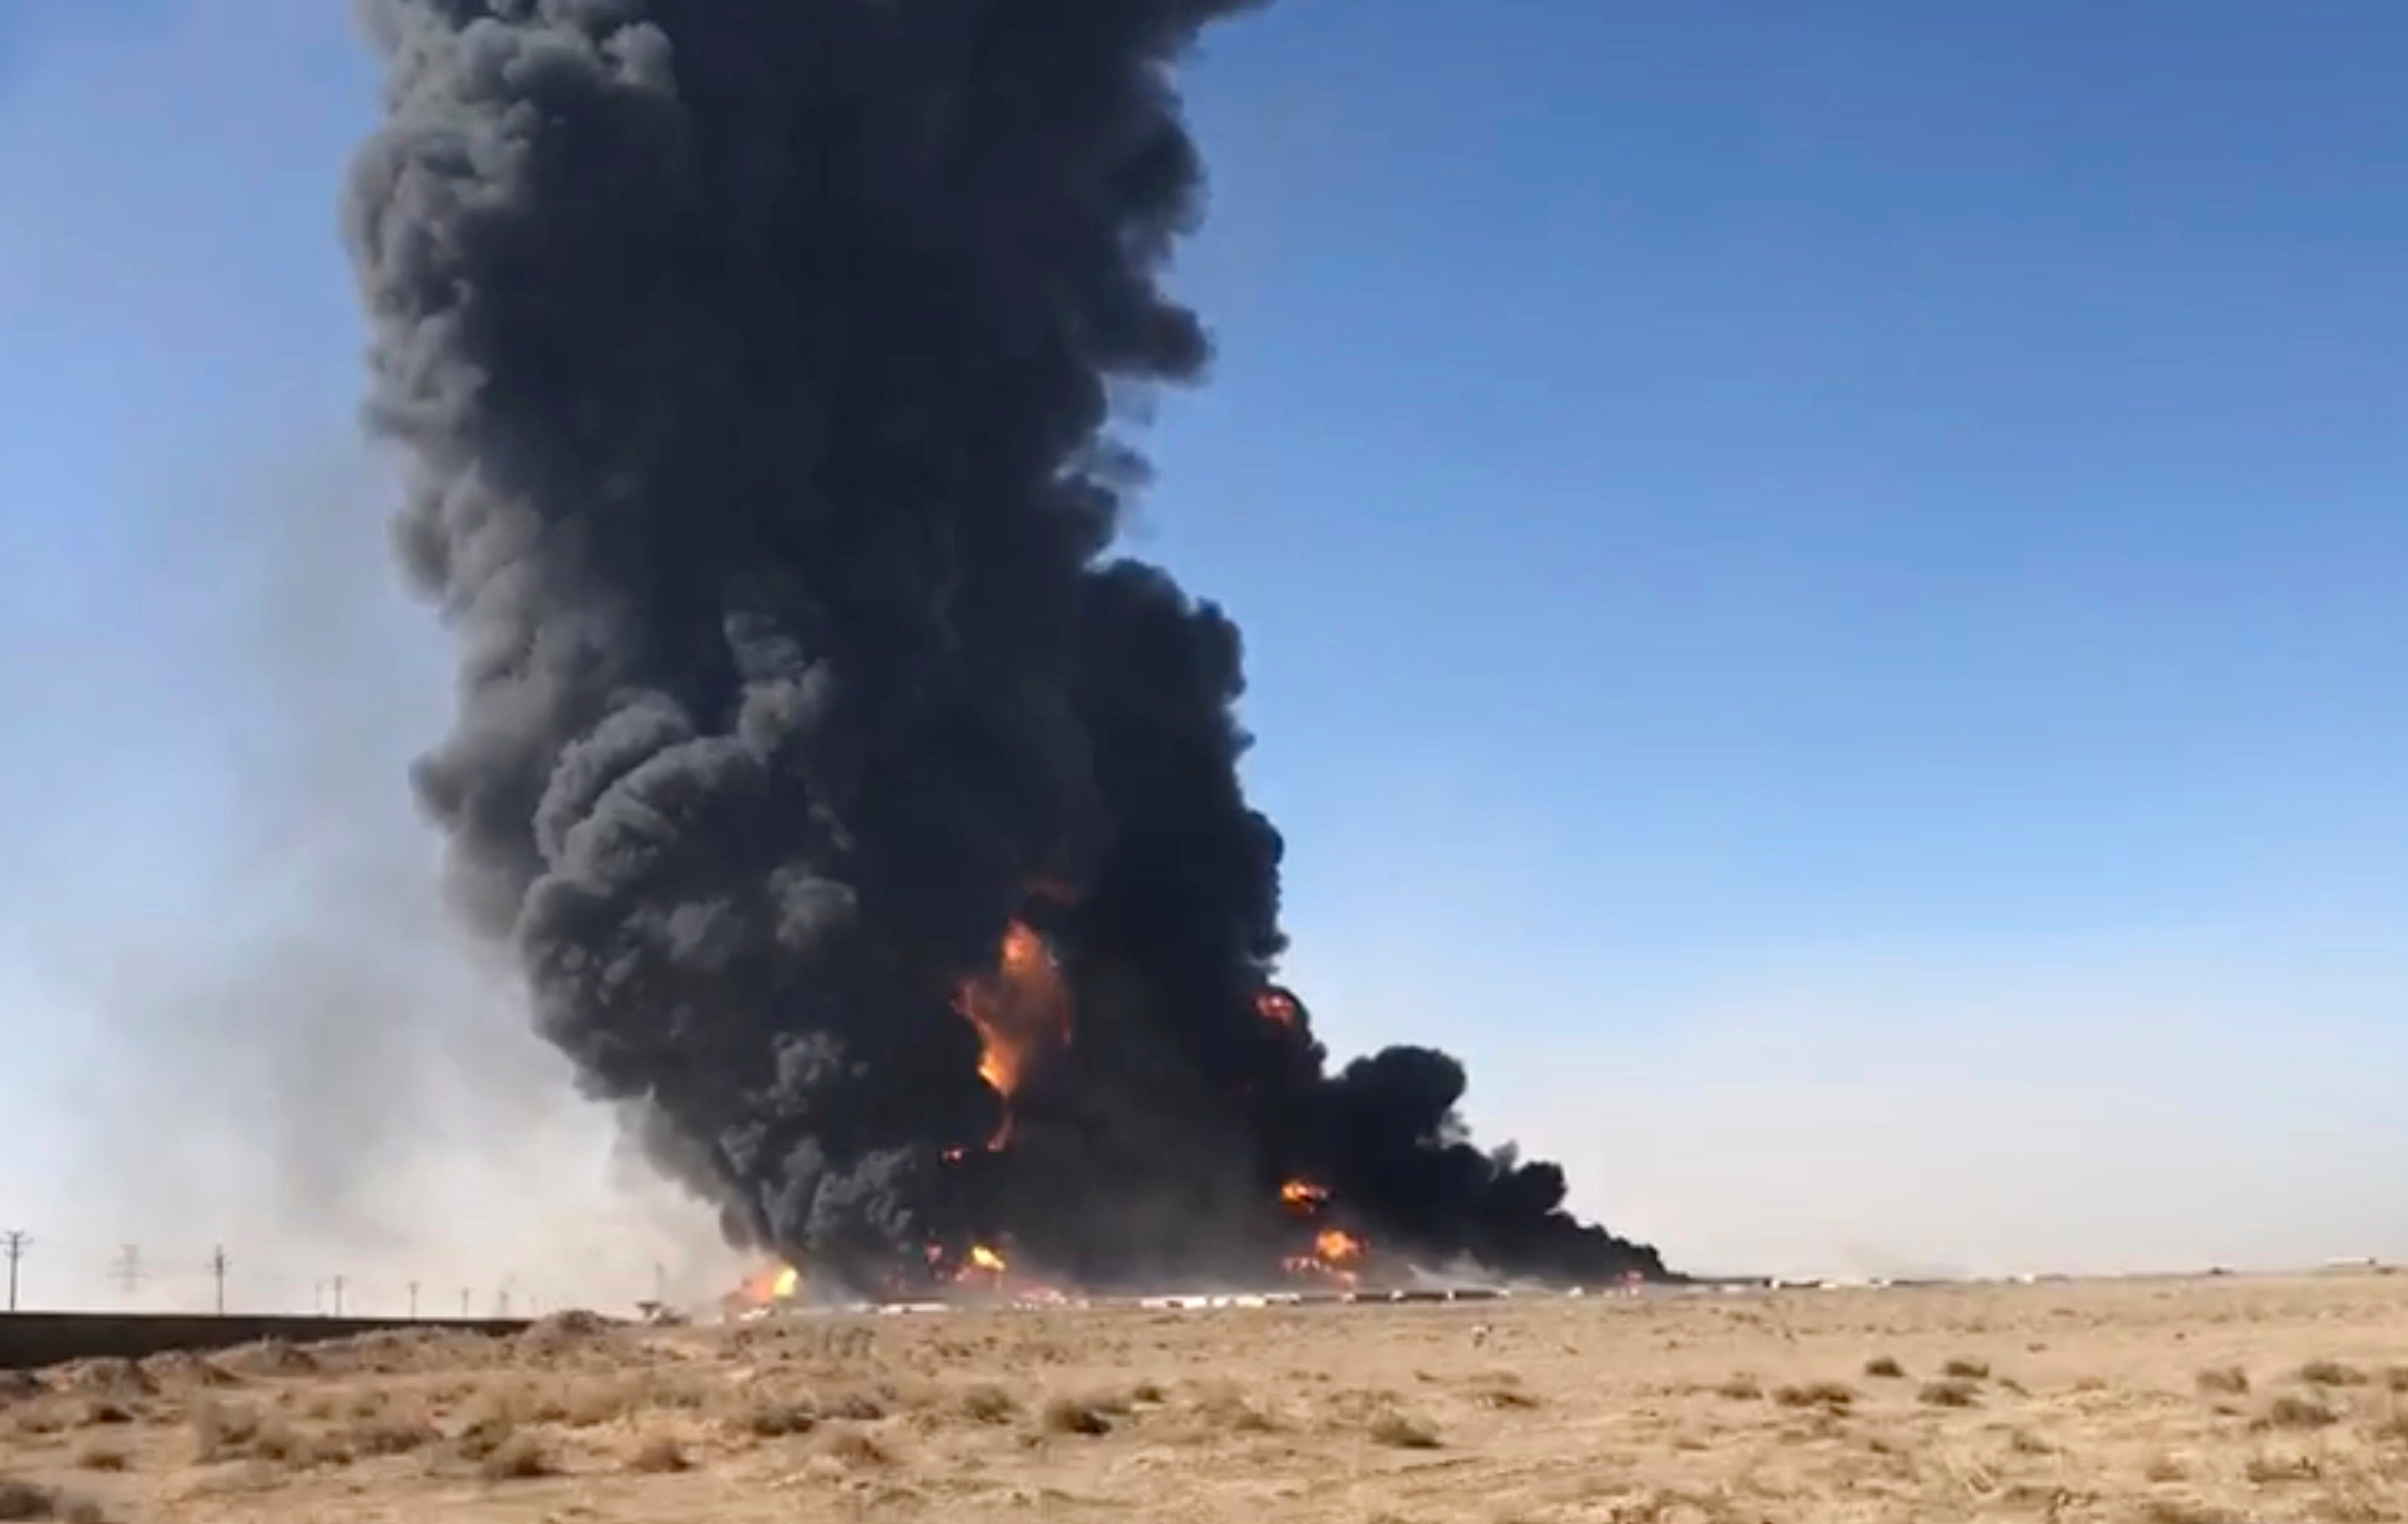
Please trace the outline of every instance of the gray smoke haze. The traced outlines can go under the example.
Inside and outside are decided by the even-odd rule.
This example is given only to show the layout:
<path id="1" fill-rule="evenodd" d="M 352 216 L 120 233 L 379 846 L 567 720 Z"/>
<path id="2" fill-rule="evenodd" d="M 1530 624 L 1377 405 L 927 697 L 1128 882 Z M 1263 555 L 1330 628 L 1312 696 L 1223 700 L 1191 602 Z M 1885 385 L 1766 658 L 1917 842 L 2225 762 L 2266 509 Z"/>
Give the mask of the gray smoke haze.
<path id="1" fill-rule="evenodd" d="M 595 1097 L 641 1109 L 655 1157 L 722 1206 L 731 1240 L 775 1248 L 849 1286 L 884 1287 L 996 1235 L 1087 1283 L 1194 1272 L 1277 1217 L 1277 1182 L 1306 1172 L 1377 1234 L 1412 1251 L 1586 1278 L 1661 1271 L 1651 1254 L 1569 1218 L 1559 1170 L 1471 1148 L 1456 1113 L 1466 1076 L 1445 1054 L 1393 1048 L 1328 1076 L 1301 1001 L 1270 1017 L 1282 841 L 1240 787 L 1242 649 L 1236 625 L 1153 568 L 1108 557 L 1142 463 L 1114 428 L 1116 408 L 1205 367 L 1205 331 L 1161 286 L 1171 245 L 1200 215 L 1203 180 L 1172 76 L 1200 32 L 1240 0 L 366 0 L 362 13 L 387 63 L 387 120 L 355 159 L 343 218 L 372 332 L 369 423 L 405 462 L 399 547 L 410 585 L 437 605 L 462 653 L 454 726 L 416 769 L 417 793 L 449 837 L 453 886 L 478 927 L 515 947 L 543 1031 Z M 1075 1034 L 1024 1083 L 1010 1149 L 984 1149 L 1003 1117 L 953 992 L 991 971 L 1015 916 L 1045 937 L 1074 999 Z"/>
<path id="2" fill-rule="evenodd" d="M 561 1062 L 529 1036 L 515 977 L 440 904 L 423 826 L 394 786 L 444 698 L 439 656 L 390 583 L 385 544 L 371 525 L 387 494 L 356 452 L 326 450 L 208 472 L 152 543 L 146 582 L 173 590 L 162 617 L 181 679 L 159 699 L 179 714 L 178 767 L 204 778 L 209 812 L 169 846 L 176 885 L 100 924 L 52 927 L 42 968 L 55 1001 L 87 1023 L 91 1068 L 78 1079 L 92 1126 L 63 1149 L 78 1205 L 72 1220 L 42 1223 L 54 1286 L 93 1272 L 116 1241 L 143 1243 L 163 1277 L 158 1300 L 193 1305 L 192 1281 L 208 1244 L 228 1243 L 243 1267 L 236 1295 L 308 1306 L 310 1275 L 337 1269 L 389 1305 L 408 1278 L 445 1286 L 467 1276 L 487 1295 L 504 1270 L 559 1297 L 648 1294 L 652 1262 L 709 1246 L 709 1217 L 680 1211 L 612 1156 L 609 1129 L 562 1104 Z M 530 1192 L 540 1192 L 549 1241 L 526 1230 Z M 691 1290 L 724 1273 L 724 1260 L 701 1253 Z M 619 1261 L 596 1274 L 597 1244 Z"/>

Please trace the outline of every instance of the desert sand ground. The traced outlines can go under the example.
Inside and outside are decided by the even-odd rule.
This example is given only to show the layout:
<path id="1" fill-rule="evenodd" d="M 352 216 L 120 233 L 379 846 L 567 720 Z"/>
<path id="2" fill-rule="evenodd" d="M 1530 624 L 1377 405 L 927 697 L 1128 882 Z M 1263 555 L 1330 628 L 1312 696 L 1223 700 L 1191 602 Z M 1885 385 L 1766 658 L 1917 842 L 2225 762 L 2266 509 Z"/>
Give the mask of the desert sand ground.
<path id="1" fill-rule="evenodd" d="M 910 1317 L 790 1317 L 724 1329 L 593 1330 L 572 1316 L 508 1342 L 434 1333 L 63 1367 L 0 1390 L 0 1517 L 281 1521 L 723 1521 L 1065 1519 L 1656 1524 L 1987 1518 L 2144 1521 L 2408 1519 L 2408 1274 L 2284 1279 L 2216 1279 L 1398 1307 L 966 1313 Z"/>

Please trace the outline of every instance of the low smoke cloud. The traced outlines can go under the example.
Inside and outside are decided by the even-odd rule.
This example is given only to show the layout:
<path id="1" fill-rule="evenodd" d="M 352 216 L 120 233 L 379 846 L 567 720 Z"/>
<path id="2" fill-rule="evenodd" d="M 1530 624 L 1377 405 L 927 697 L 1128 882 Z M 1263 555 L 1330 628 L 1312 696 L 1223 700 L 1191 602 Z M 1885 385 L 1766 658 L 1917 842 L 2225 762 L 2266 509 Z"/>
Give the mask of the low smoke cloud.
<path id="1" fill-rule="evenodd" d="M 1395 1256 L 1579 1281 L 1663 1272 L 1655 1254 L 1566 1215 L 1560 1171 L 1472 1146 L 1456 1118 L 1466 1076 L 1446 1054 L 1397 1047 L 1330 1071 L 1304 1004 L 1275 985 L 1282 840 L 1241 790 L 1241 639 L 1226 614 L 1111 548 L 1144 464 L 1112 429 L 1115 401 L 1200 376 L 1210 351 L 1200 322 L 1161 289 L 1171 246 L 1201 215 L 1201 165 L 1180 116 L 1173 67 L 1233 0 L 1040 0 L 1009 8 L 943 0 L 368 0 L 363 14 L 388 64 L 388 121 L 356 157 L 343 217 L 373 335 L 370 423 L 406 464 L 397 541 L 409 583 L 437 606 L 461 650 L 456 725 L 416 769 L 417 795 L 449 837 L 452 887 L 475 927 L 515 948 L 543 1035 L 569 1057 L 589 1094 L 637 1111 L 653 1158 L 720 1209 L 729 1240 L 800 1261 L 831 1283 L 880 1291 L 950 1273 L 989 1243 L 1091 1287 L 1254 1272 L 1295 1244 L 1298 1180 L 1317 1190 L 1308 1229 L 1337 1222 Z"/>

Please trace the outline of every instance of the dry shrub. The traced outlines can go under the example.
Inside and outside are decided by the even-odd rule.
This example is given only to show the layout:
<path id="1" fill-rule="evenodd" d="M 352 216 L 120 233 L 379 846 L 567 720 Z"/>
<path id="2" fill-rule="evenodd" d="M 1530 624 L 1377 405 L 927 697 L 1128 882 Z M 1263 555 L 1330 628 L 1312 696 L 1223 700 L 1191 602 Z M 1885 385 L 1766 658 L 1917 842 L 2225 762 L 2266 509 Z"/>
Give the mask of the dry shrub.
<path id="1" fill-rule="evenodd" d="M 1840 1382 L 1823 1381 L 1809 1384 L 1784 1386 L 1774 1390 L 1774 1400 L 1783 1406 L 1797 1408 L 1843 1409 L 1852 1405 L 1857 1398 L 1854 1389 Z"/>
<path id="2" fill-rule="evenodd" d="M 1041 1413 L 1041 1423 L 1046 1431 L 1054 1433 L 1099 1436 L 1111 1432 L 1112 1426 L 1109 1417 L 1094 1400 L 1057 1396 L 1047 1402 Z"/>
<path id="3" fill-rule="evenodd" d="M 2273 1455 L 2262 1453 L 2250 1457 L 2243 1468 L 2247 1480 L 2254 1485 L 2260 1486 L 2304 1483 L 2315 1480 L 2321 1474 L 2321 1467 L 2313 1458 L 2302 1455 Z"/>
<path id="4" fill-rule="evenodd" d="M 517 1436 L 517 1423 L 511 1414 L 499 1404 L 488 1404 L 471 1419 L 452 1442 L 453 1450 L 464 1459 L 481 1463 Z"/>
<path id="5" fill-rule="evenodd" d="M 1864 1363 L 1863 1373 L 1867 1378 L 1881 1379 L 1902 1379 L 1906 1373 L 1900 1362 L 1893 1357 L 1885 1355 L 1871 1357 Z"/>
<path id="6" fill-rule="evenodd" d="M 1742 1374 L 1727 1379 L 1715 1389 L 1720 1396 L 1734 1401 L 1760 1401 L 1764 1394 L 1761 1384 L 1754 1377 Z"/>
<path id="7" fill-rule="evenodd" d="M 1953 1408 L 1968 1408 L 1977 1405 L 1979 1399 L 1979 1387 L 1973 1381 L 1964 1378 L 1952 1378 L 1927 1382 L 1918 1392 L 1918 1401 L 1928 1405 Z"/>
<path id="8" fill-rule="evenodd" d="M 1010 1421 L 1017 1412 L 1018 1404 L 1009 1392 L 995 1385 L 981 1385 L 968 1389 L 962 1394 L 959 1406 L 964 1415 L 974 1421 L 984 1423 L 1002 1423 Z"/>
<path id="9" fill-rule="evenodd" d="M 690 1469 L 691 1461 L 675 1435 L 657 1433 L 647 1438 L 632 1452 L 627 1462 L 629 1469 L 641 1473 L 665 1474 L 683 1472 Z"/>
<path id="10" fill-rule="evenodd" d="M 30 1437 L 55 1435 L 69 1427 L 71 1416 L 69 1408 L 59 1401 L 45 1399 L 27 1405 L 14 1416 L 13 1426 L 19 1434 Z"/>
<path id="11" fill-rule="evenodd" d="M 2152 1498 L 2143 1504 L 2139 1516 L 2144 1524 L 2238 1524 L 2235 1516 L 2213 1505 L 2192 1500 L 2167 1498 Z"/>
<path id="12" fill-rule="evenodd" d="M 2380 1443 L 2408 1445 L 2408 1413 L 2395 1412 L 2373 1425 L 2369 1432 L 2372 1438 Z"/>
<path id="13" fill-rule="evenodd" d="M 2205 1368 L 2197 1373 L 2196 1380 L 2199 1389 L 2205 1394 L 2243 1395 L 2251 1390 L 2251 1380 L 2245 1369 L 2238 1365 Z"/>
<path id="14" fill-rule="evenodd" d="M 774 1439 L 807 1433 L 816 1426 L 818 1419 L 810 1405 L 792 1400 L 763 1394 L 744 1404 L 732 1417 L 731 1426 L 738 1435 L 761 1439 Z"/>
<path id="15" fill-rule="evenodd" d="M 2365 1373 L 2354 1367 L 2330 1359 L 2316 1359 L 2304 1364 L 2298 1373 L 2298 1378 L 2307 1385 L 2329 1387 L 2344 1387 L 2365 1385 L 2367 1378 Z"/>
<path id="16" fill-rule="evenodd" d="M 1136 1403 L 1159 1404 L 1168 1402 L 1168 1391 L 1158 1383 L 1148 1380 L 1137 1383 L 1130 1390 L 1130 1397 Z M 2408 1374 L 2408 1368 L 2402 1368 L 2401 1374 Z"/>
<path id="17" fill-rule="evenodd" d="M 220 1365 L 229 1371 L 248 1375 L 302 1374 L 316 1372 L 322 1367 L 317 1358 L 284 1340 L 269 1339 L 228 1350 L 218 1359 Z"/>
<path id="18" fill-rule="evenodd" d="M 249 1445 L 250 1452 L 258 1459 L 295 1466 L 341 1463 L 351 1459 L 339 1441 L 296 1430 L 280 1416 L 272 1415 L 263 1420 Z"/>
<path id="19" fill-rule="evenodd" d="M 823 1401 L 818 1406 L 819 1416 L 827 1419 L 858 1422 L 873 1422 L 887 1416 L 887 1405 L 872 1393 L 857 1390 L 840 1394 Z"/>
<path id="20" fill-rule="evenodd" d="M 72 1362 L 51 1371 L 49 1384 L 53 1389 L 69 1394 L 104 1397 L 128 1402 L 159 1394 L 155 1381 L 135 1362 L 122 1359 L 105 1358 Z"/>
<path id="21" fill-rule="evenodd" d="M 0 1405 L 40 1398 L 47 1392 L 47 1387 L 40 1378 L 29 1372 L 14 1370 L 0 1370 Z"/>
<path id="22" fill-rule="evenodd" d="M 1484 1389 L 1475 1398 L 1482 1405 L 1498 1410 L 1530 1410 L 1541 1406 L 1539 1399 L 1517 1387 L 1500 1385 Z"/>
<path id="23" fill-rule="evenodd" d="M 390 1456 L 414 1452 L 439 1442 L 441 1434 L 424 1415 L 411 1412 L 390 1411 L 355 1417 L 347 1430 L 347 1440 L 353 1452 L 362 1456 Z"/>
<path id="24" fill-rule="evenodd" d="M 0 1477 L 0 1519 L 15 1524 L 19 1521 L 62 1521 L 65 1524 L 101 1524 L 103 1513 L 95 1502 L 20 1480 Z"/>
<path id="25" fill-rule="evenodd" d="M 2269 1406 L 2261 1423 L 2267 1427 L 2294 1430 L 2306 1430 L 2329 1427 L 2338 1420 L 2338 1416 L 2331 1406 L 2319 1397 L 2286 1394 L 2276 1398 Z"/>
<path id="26" fill-rule="evenodd" d="M 852 1466 L 882 1466 L 891 1462 L 893 1457 L 872 1435 L 858 1430 L 848 1429 L 831 1431 L 822 1443 L 823 1454 Z"/>
<path id="27" fill-rule="evenodd" d="M 247 1405 L 205 1399 L 193 1406 L 188 1420 L 194 1435 L 195 1460 L 205 1464 L 239 1455 L 255 1439 L 261 1428 L 258 1414 Z"/>
<path id="28" fill-rule="evenodd" d="M 123 1445 L 111 1441 L 93 1441 L 82 1445 L 74 1456 L 74 1464 L 79 1469 L 97 1472 L 121 1473 L 128 1469 L 131 1459 L 130 1452 Z"/>
<path id="29" fill-rule="evenodd" d="M 1992 1369 L 1987 1361 L 1969 1357 L 1956 1357 L 1946 1360 L 1942 1367 L 1942 1374 L 1945 1377 L 1959 1380 L 1980 1381 L 1988 1379 Z"/>
<path id="30" fill-rule="evenodd" d="M 49 1520 L 57 1517 L 57 1496 L 50 1489 L 11 1478 L 0 1478 L 0 1520 L 14 1521 Z"/>
<path id="31" fill-rule="evenodd" d="M 78 1412 L 76 1421 L 81 1427 L 122 1426 L 136 1423 L 138 1415 L 124 1404 L 108 1398 L 93 1398 L 85 1402 Z"/>
<path id="32" fill-rule="evenodd" d="M 487 1481 L 526 1480 L 553 1474 L 556 1469 L 549 1453 L 532 1433 L 513 1432 L 482 1456 L 479 1462 L 479 1474 Z"/>
<path id="33" fill-rule="evenodd" d="M 2392 1393 L 2408 1395 L 2408 1365 L 2390 1365 L 2382 1372 L 2382 1383 L 2386 1389 Z"/>
<path id="34" fill-rule="evenodd" d="M 2169 1455 L 2160 1455 L 2151 1459 L 2144 1469 L 2144 1474 L 2150 1482 L 2163 1484 L 2182 1481 L 2188 1475 L 2188 1469 L 2180 1459 Z"/>
<path id="35" fill-rule="evenodd" d="M 1434 1428 L 1426 1421 L 1392 1411 L 1375 1416 L 1369 1428 L 1369 1436 L 1374 1443 L 1397 1448 L 1424 1450 L 1440 1448 L 1440 1439 Z"/>
<path id="36" fill-rule="evenodd" d="M 1209 1429 L 1242 1433 L 1264 1433 L 1272 1431 L 1276 1426 L 1269 1416 L 1233 1387 L 1221 1387 L 1204 1393 L 1195 1404 L 1195 1415 Z"/>
<path id="37" fill-rule="evenodd" d="M 548 1353 L 609 1337 L 615 1326 L 611 1320 L 589 1310 L 570 1309 L 549 1315 L 536 1321 L 517 1336 L 516 1343 L 519 1349 Z"/>

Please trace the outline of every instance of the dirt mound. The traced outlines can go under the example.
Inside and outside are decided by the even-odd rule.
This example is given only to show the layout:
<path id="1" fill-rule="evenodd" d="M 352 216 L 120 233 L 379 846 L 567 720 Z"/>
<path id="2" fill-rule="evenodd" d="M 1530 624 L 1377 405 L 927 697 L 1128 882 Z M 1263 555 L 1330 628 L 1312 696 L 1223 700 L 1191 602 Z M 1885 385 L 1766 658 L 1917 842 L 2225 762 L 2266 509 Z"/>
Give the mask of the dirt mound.
<path id="1" fill-rule="evenodd" d="M 205 1389 L 221 1388 L 239 1385 L 238 1378 L 208 1359 L 188 1351 L 171 1351 L 147 1358 L 140 1362 L 140 1370 L 161 1391 L 183 1393 Z"/>
<path id="2" fill-rule="evenodd" d="M 130 1360 L 114 1358 L 102 1358 L 70 1362 L 52 1369 L 48 1375 L 48 1385 L 52 1391 L 67 1394 L 122 1400 L 145 1398 L 158 1394 L 158 1385 L 142 1368 Z"/>
<path id="3" fill-rule="evenodd" d="M 521 1353 L 540 1357 L 556 1355 L 591 1346 L 609 1339 L 621 1326 L 598 1314 L 581 1309 L 570 1309 L 544 1316 L 517 1336 L 515 1343 Z"/>
<path id="4" fill-rule="evenodd" d="M 315 1373 L 321 1369 L 321 1363 L 315 1356 L 285 1340 L 268 1339 L 231 1348 L 219 1357 L 219 1363 L 224 1370 L 250 1376 L 297 1375 Z"/>

